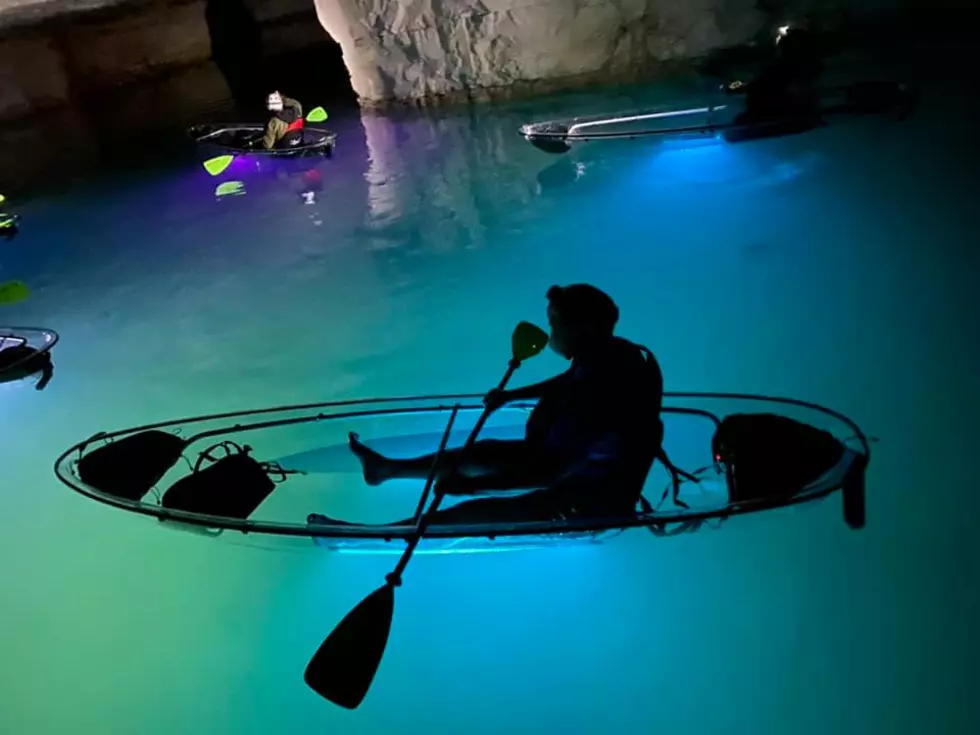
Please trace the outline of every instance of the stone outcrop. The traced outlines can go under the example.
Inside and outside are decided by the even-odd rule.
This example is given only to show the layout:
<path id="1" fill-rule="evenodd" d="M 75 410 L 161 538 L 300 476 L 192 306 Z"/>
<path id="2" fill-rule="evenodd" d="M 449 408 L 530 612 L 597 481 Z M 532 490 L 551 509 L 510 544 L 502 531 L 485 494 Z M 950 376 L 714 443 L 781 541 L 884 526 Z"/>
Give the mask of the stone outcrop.
<path id="1" fill-rule="evenodd" d="M 51 2 L 22 3 L 12 18 L 19 24 L 13 28 L 9 9 L 1 16 L 6 22 L 5 37 L 0 40 L 0 119 L 18 117 L 30 112 L 64 104 L 78 95 L 151 76 L 165 69 L 199 63 L 210 56 L 210 43 L 203 19 L 203 3 L 196 0 L 179 4 L 146 4 L 98 8 L 92 16 L 55 16 L 56 5 Z"/>
<path id="2" fill-rule="evenodd" d="M 762 28 L 767 16 L 756 8 L 756 0 L 397 0 L 315 0 L 321 24 L 342 47 L 354 90 L 364 103 L 479 95 L 490 90 L 556 80 L 617 79 L 667 62 L 703 55 L 716 48 L 745 42 Z"/>

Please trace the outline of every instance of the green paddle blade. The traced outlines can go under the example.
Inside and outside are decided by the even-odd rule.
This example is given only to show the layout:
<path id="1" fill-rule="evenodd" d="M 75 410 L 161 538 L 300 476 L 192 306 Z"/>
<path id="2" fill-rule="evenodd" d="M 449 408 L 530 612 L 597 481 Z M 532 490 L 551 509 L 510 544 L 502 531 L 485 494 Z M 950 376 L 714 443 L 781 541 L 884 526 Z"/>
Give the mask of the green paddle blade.
<path id="1" fill-rule="evenodd" d="M 2 194 L 0 194 L 0 204 L 3 204 L 6 200 L 6 196 Z"/>
<path id="2" fill-rule="evenodd" d="M 324 641 L 307 666 L 304 679 L 308 686 L 330 702 L 347 709 L 356 709 L 364 699 L 378 670 L 388 640 L 394 612 L 394 588 L 388 583 L 373 592 L 352 609 Z"/>
<path id="3" fill-rule="evenodd" d="M 515 360 L 522 362 L 541 353 L 549 341 L 548 334 L 534 324 L 524 321 L 517 325 L 512 336 L 512 353 Z"/>
<path id="4" fill-rule="evenodd" d="M 328 118 L 328 114 L 323 107 L 315 107 L 306 117 L 307 122 L 316 123 L 324 122 Z"/>
<path id="5" fill-rule="evenodd" d="M 208 160 L 203 163 L 204 168 L 211 176 L 215 176 L 219 175 L 227 169 L 233 161 L 235 157 L 231 155 L 223 155 Z"/>
<path id="6" fill-rule="evenodd" d="M 20 281 L 9 281 L 4 283 L 0 284 L 0 305 L 8 305 L 17 303 L 24 300 L 29 297 L 30 293 L 29 289 L 26 284 Z"/>

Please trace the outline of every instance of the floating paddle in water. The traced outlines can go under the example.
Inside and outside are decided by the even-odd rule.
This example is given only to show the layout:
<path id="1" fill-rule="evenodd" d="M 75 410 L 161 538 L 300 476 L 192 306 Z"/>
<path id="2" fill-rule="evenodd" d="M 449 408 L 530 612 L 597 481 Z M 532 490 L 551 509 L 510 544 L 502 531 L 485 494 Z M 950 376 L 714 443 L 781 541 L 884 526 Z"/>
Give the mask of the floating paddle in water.
<path id="1" fill-rule="evenodd" d="M 236 156 L 228 154 L 209 159 L 203 163 L 205 170 L 212 176 L 217 176 L 224 172 L 231 164 L 235 160 Z M 328 114 L 323 107 L 316 107 L 307 114 L 305 121 L 311 123 L 320 123 L 328 120 Z"/>
<path id="2" fill-rule="evenodd" d="M 387 644 L 394 613 L 394 588 L 401 585 L 401 576 L 444 497 L 437 485 L 434 499 L 428 511 L 420 517 L 417 527 L 395 569 L 386 577 L 385 584 L 370 594 L 348 613 L 324 641 L 307 666 L 304 677 L 306 684 L 321 696 L 335 704 L 348 709 L 356 709 L 364 699 L 377 672 Z M 525 361 L 539 354 L 548 342 L 547 334 L 531 323 L 521 322 L 512 334 L 512 356 L 507 371 L 497 387 L 504 389 L 515 371 Z M 457 460 L 460 461 L 473 444 L 490 414 L 490 409 L 485 409 L 471 432 Z M 451 421 L 426 484 L 426 492 L 435 478 L 448 432 L 452 425 Z"/>
<path id="3" fill-rule="evenodd" d="M 20 281 L 9 281 L 0 284 L 0 305 L 9 305 L 17 303 L 27 299 L 30 295 L 30 291 L 26 284 Z"/>

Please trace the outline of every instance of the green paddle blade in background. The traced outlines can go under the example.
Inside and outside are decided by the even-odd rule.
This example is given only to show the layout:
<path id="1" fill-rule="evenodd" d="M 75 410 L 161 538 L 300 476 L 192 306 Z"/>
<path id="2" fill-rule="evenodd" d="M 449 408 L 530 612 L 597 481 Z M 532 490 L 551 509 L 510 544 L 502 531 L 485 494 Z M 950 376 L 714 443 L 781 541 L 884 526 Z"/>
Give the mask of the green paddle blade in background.
<path id="1" fill-rule="evenodd" d="M 225 171 L 235 158 L 233 155 L 224 155 L 209 159 L 203 163 L 204 168 L 211 176 L 215 176 L 219 175 Z"/>
<path id="2" fill-rule="evenodd" d="M 9 281 L 0 284 L 0 305 L 9 305 L 17 303 L 26 299 L 30 296 L 30 291 L 26 284 L 20 281 Z"/>
<path id="3" fill-rule="evenodd" d="M 328 117 L 328 114 L 323 107 L 315 107 L 306 117 L 306 121 L 312 123 L 318 123 L 326 121 Z"/>

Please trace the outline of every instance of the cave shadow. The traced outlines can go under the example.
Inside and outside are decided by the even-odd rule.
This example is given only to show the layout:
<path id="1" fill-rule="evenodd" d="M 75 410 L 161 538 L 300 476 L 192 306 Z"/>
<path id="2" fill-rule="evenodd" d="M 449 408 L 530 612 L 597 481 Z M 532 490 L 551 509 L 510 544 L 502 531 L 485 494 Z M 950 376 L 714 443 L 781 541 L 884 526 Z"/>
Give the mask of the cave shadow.
<path id="1" fill-rule="evenodd" d="M 205 6 L 205 18 L 211 42 L 213 61 L 225 79 L 236 106 L 244 110 L 256 109 L 261 101 L 259 97 L 266 85 L 263 75 L 262 57 L 263 53 L 261 28 L 244 0 L 207 0 Z"/>
<path id="2" fill-rule="evenodd" d="M 265 116 L 265 97 L 274 89 L 299 100 L 307 110 L 320 105 L 346 106 L 357 104 L 340 46 L 323 30 L 323 41 L 301 49 L 272 54 L 264 47 L 261 27 L 244 0 L 206 0 L 205 16 L 212 47 L 212 61 L 224 77 L 237 110 L 249 116 Z M 309 21 L 320 27 L 314 15 Z"/>

